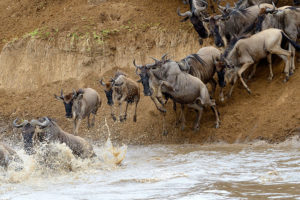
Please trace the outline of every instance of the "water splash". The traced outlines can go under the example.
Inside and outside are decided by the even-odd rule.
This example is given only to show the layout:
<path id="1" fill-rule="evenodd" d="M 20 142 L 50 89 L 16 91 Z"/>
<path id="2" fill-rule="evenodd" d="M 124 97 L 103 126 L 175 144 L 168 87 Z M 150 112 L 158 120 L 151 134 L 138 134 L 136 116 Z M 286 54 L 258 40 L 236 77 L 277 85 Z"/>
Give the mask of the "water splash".
<path id="1" fill-rule="evenodd" d="M 105 125 L 107 129 L 108 133 L 108 138 L 105 144 L 102 149 L 101 154 L 101 156 L 105 164 L 114 165 L 120 165 L 125 158 L 127 151 L 127 146 L 123 144 L 121 147 L 117 146 L 113 146 L 113 145 L 110 138 L 111 133 L 105 117 Z"/>

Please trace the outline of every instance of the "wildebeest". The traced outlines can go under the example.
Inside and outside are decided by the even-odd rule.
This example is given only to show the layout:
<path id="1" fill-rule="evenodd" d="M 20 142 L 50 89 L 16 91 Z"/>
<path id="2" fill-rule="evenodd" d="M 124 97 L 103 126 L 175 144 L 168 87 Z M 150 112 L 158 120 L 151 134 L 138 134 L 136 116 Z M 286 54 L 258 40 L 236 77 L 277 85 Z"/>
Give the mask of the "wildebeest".
<path id="1" fill-rule="evenodd" d="M 164 61 L 157 61 L 153 64 L 148 66 L 150 75 L 148 81 L 151 82 L 159 82 L 158 88 L 156 88 L 157 92 L 157 99 L 162 98 L 163 94 L 168 94 L 176 103 L 180 103 L 182 105 L 186 104 L 197 111 L 197 119 L 194 126 L 194 130 L 199 130 L 199 124 L 202 114 L 203 106 L 210 106 L 213 110 L 216 116 L 216 127 L 219 127 L 219 116 L 216 107 L 215 101 L 211 99 L 206 86 L 200 79 L 189 74 L 181 70 L 179 64 L 173 61 L 168 60 Z M 181 116 L 182 128 L 184 128 L 185 124 L 184 114 L 182 109 Z M 162 133 L 167 133 L 165 129 Z M 163 124 L 163 130 L 165 127 Z M 180 107 L 183 109 L 184 107 Z"/>
<path id="2" fill-rule="evenodd" d="M 31 155 L 34 151 L 34 146 L 40 143 L 50 143 L 56 142 L 63 143 L 71 149 L 73 154 L 81 158 L 90 158 L 95 156 L 92 145 L 90 144 L 84 139 L 78 136 L 75 136 L 64 131 L 58 126 L 58 124 L 48 117 L 44 117 L 37 120 L 33 119 L 29 122 L 26 120 L 20 124 L 17 124 L 18 119 L 15 119 L 13 123 L 14 127 L 22 128 L 22 133 L 25 151 Z"/>
<path id="3" fill-rule="evenodd" d="M 191 23 L 192 23 L 194 28 L 198 34 L 200 38 L 207 38 L 208 36 L 207 30 L 204 28 L 203 23 L 201 19 L 202 17 L 202 13 L 207 7 L 207 3 L 203 1 L 191 0 L 190 1 L 190 10 L 185 12 L 186 13 L 180 13 L 180 9 L 178 7 L 177 12 L 177 13 L 179 16 L 186 17 L 181 21 L 185 21 L 189 19 L 190 19 Z M 200 4 L 205 4 L 203 5 L 198 5 Z"/>
<path id="4" fill-rule="evenodd" d="M 241 8 L 246 8 L 254 5 L 258 5 L 262 3 L 266 3 L 271 4 L 274 2 L 276 5 L 278 1 L 278 0 L 275 1 L 275 2 L 272 0 L 240 0 L 236 3 L 236 7 Z"/>
<path id="5" fill-rule="evenodd" d="M 235 83 L 238 77 L 239 77 L 243 85 L 250 94 L 251 91 L 243 80 L 242 73 L 253 64 L 257 64 L 258 61 L 262 59 L 267 57 L 269 64 L 270 73 L 269 77 L 270 81 L 273 77 L 271 57 L 271 54 L 275 54 L 281 57 L 285 62 L 285 66 L 284 70 L 285 74 L 285 81 L 289 80 L 289 64 L 291 56 L 290 52 L 281 48 L 282 41 L 285 40 L 292 44 L 297 50 L 300 50 L 300 46 L 290 39 L 286 35 L 282 30 L 276 29 L 268 29 L 253 35 L 248 38 L 241 39 L 236 42 L 233 46 L 229 46 L 226 50 L 224 54 L 224 59 L 223 68 L 225 65 L 225 81 L 232 85 L 228 95 L 230 97 Z"/>
<path id="6" fill-rule="evenodd" d="M 216 48 L 212 46 L 208 46 L 200 49 L 196 54 L 192 54 L 181 60 L 179 63 L 180 68 L 190 74 L 194 76 L 199 78 L 204 84 L 210 83 L 212 87 L 212 97 L 214 97 L 215 90 L 217 85 L 215 80 L 214 77 L 215 72 L 217 72 L 216 65 L 216 60 L 220 60 L 221 52 L 221 51 Z"/>
<path id="7" fill-rule="evenodd" d="M 299 38 L 300 34 L 300 8 L 293 7 L 289 6 L 288 7 L 284 6 L 286 7 L 281 7 L 277 9 L 273 9 L 268 11 L 264 10 L 264 13 L 261 13 L 260 20 L 257 25 L 257 31 L 265 30 L 271 28 L 275 28 L 283 30 L 287 35 L 289 38 L 295 41 Z M 289 42 L 289 49 L 292 53 L 292 58 L 291 62 L 290 71 L 291 75 L 294 72 L 295 68 L 295 48 Z"/>
<path id="8" fill-rule="evenodd" d="M 137 120 L 137 106 L 139 102 L 140 98 L 140 90 L 137 83 L 129 78 L 123 73 L 117 72 L 114 77 L 110 82 L 106 83 L 105 84 L 101 78 L 100 82 L 101 84 L 104 88 L 108 102 L 108 104 L 111 108 L 111 116 L 115 122 L 116 118 L 113 112 L 113 108 L 112 107 L 115 102 L 118 102 L 119 110 L 119 118 L 121 122 L 126 120 L 127 118 L 127 112 L 128 104 L 133 103 L 135 103 L 135 111 L 133 119 L 134 122 L 138 121 Z M 122 104 L 125 100 L 126 106 L 124 116 L 122 116 Z"/>
<path id="9" fill-rule="evenodd" d="M 251 27 L 257 19 L 261 8 L 270 8 L 274 7 L 270 4 L 262 4 L 259 6 L 257 5 L 246 8 L 236 8 L 228 13 L 223 13 L 223 16 L 219 15 L 214 17 L 204 18 L 203 19 L 209 28 L 210 34 L 214 39 L 215 45 L 219 47 L 223 47 L 227 45 L 233 37 L 241 35 L 245 30 L 247 28 Z"/>
<path id="10" fill-rule="evenodd" d="M 8 146 L 2 143 L 0 143 L 0 167 L 4 167 L 6 169 L 12 161 L 19 162 L 17 163 L 21 163 L 23 162 L 14 150 Z"/>
<path id="11" fill-rule="evenodd" d="M 101 100 L 99 95 L 94 89 L 90 88 L 82 88 L 84 89 L 80 89 L 77 91 L 73 90 L 73 93 L 70 93 L 66 95 L 63 94 L 63 90 L 61 90 L 61 94 L 60 96 L 54 95 L 56 99 L 61 100 L 64 104 L 67 118 L 73 118 L 74 120 L 74 133 L 77 134 L 78 130 L 81 120 L 87 117 L 88 129 L 92 126 L 94 126 L 95 120 L 95 116 L 97 113 L 99 107 L 101 107 Z M 89 122 L 90 114 L 93 114 L 93 118 L 91 126 L 90 125 L 90 120 Z"/>
<path id="12" fill-rule="evenodd" d="M 196 110 L 197 112 L 197 118 L 194 125 L 194 131 L 199 130 L 200 126 L 200 121 L 203 111 L 203 107 L 208 106 L 212 108 L 216 117 L 216 128 L 218 128 L 220 123 L 219 116 L 216 106 L 215 101 L 211 99 L 207 88 L 205 84 L 198 78 L 182 71 L 177 63 L 173 61 L 168 61 L 159 67 L 153 68 L 150 71 L 152 75 L 149 77 L 152 79 L 157 79 L 160 83 L 158 90 L 158 97 L 164 93 L 169 94 L 172 99 L 177 103 L 181 103 L 182 112 L 181 116 L 182 128 L 184 128 L 185 124 L 185 120 L 183 112 L 183 105 L 187 105 L 187 106 Z"/>

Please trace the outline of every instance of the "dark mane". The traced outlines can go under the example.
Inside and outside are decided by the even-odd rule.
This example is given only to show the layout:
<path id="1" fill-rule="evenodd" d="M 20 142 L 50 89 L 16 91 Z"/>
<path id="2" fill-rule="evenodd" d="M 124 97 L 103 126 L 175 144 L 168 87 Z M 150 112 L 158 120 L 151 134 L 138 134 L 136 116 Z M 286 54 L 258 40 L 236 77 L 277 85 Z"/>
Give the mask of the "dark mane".
<path id="1" fill-rule="evenodd" d="M 241 15 L 246 16 L 249 12 L 249 10 L 245 8 L 234 8 L 231 12 L 222 16 L 224 18 L 229 18 L 230 16 L 237 17 L 241 17 Z"/>
<path id="2" fill-rule="evenodd" d="M 118 70 L 115 74 L 114 78 L 112 79 L 116 80 L 120 75 L 126 76 L 128 75 L 123 72 Z"/>
<path id="3" fill-rule="evenodd" d="M 256 33 L 261 31 L 262 29 L 262 24 L 265 18 L 266 14 L 262 14 L 260 15 L 259 15 L 256 21 L 255 26 L 255 31 Z"/>
<path id="4" fill-rule="evenodd" d="M 200 58 L 198 54 L 192 54 L 188 56 L 187 55 L 186 59 L 190 58 L 195 60 L 196 61 L 197 61 L 203 65 L 204 66 L 208 64 L 201 58 Z"/>
<path id="5" fill-rule="evenodd" d="M 232 39 L 229 44 L 227 48 L 225 49 L 224 54 L 225 59 L 234 47 L 237 42 L 241 39 L 244 39 L 248 37 L 244 36 L 239 36 L 241 37 L 236 37 L 232 38 Z"/>

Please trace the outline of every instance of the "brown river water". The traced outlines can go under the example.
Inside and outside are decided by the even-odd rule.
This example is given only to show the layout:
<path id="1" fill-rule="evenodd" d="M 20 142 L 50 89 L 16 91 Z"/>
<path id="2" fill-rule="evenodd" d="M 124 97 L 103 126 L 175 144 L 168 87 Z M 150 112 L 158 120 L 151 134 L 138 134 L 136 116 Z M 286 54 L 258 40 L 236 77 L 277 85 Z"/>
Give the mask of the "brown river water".
<path id="1" fill-rule="evenodd" d="M 34 156 L 25 155 L 24 151 L 19 146 L 18 154 L 24 159 L 24 169 L 16 172 L 14 162 L 7 171 L 0 169 L 0 199 L 38 200 L 43 199 L 64 200 L 125 199 L 196 199 L 206 199 L 300 199 L 300 141 L 297 137 L 283 143 L 274 145 L 258 142 L 250 144 L 243 144 L 173 145 L 126 146 L 114 147 L 109 139 L 105 144 L 95 144 L 94 148 L 99 158 L 92 160 L 82 160 L 76 159 L 65 145 L 55 143 L 48 148 L 40 148 Z"/>

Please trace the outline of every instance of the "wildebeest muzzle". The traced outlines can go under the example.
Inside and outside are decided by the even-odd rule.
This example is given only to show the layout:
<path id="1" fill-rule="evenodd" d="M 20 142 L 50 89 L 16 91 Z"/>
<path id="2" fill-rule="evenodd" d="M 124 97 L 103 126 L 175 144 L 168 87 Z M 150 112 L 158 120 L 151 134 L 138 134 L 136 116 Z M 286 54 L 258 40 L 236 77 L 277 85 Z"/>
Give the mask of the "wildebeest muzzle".
<path id="1" fill-rule="evenodd" d="M 73 117 L 72 110 L 73 102 L 72 101 L 68 103 L 64 102 L 64 103 L 66 114 L 65 116 L 68 118 L 72 118 Z"/>
<path id="2" fill-rule="evenodd" d="M 107 103 L 110 107 L 111 106 L 114 104 L 112 97 L 113 91 L 111 88 L 109 91 L 105 91 L 105 92 L 107 99 Z"/>

